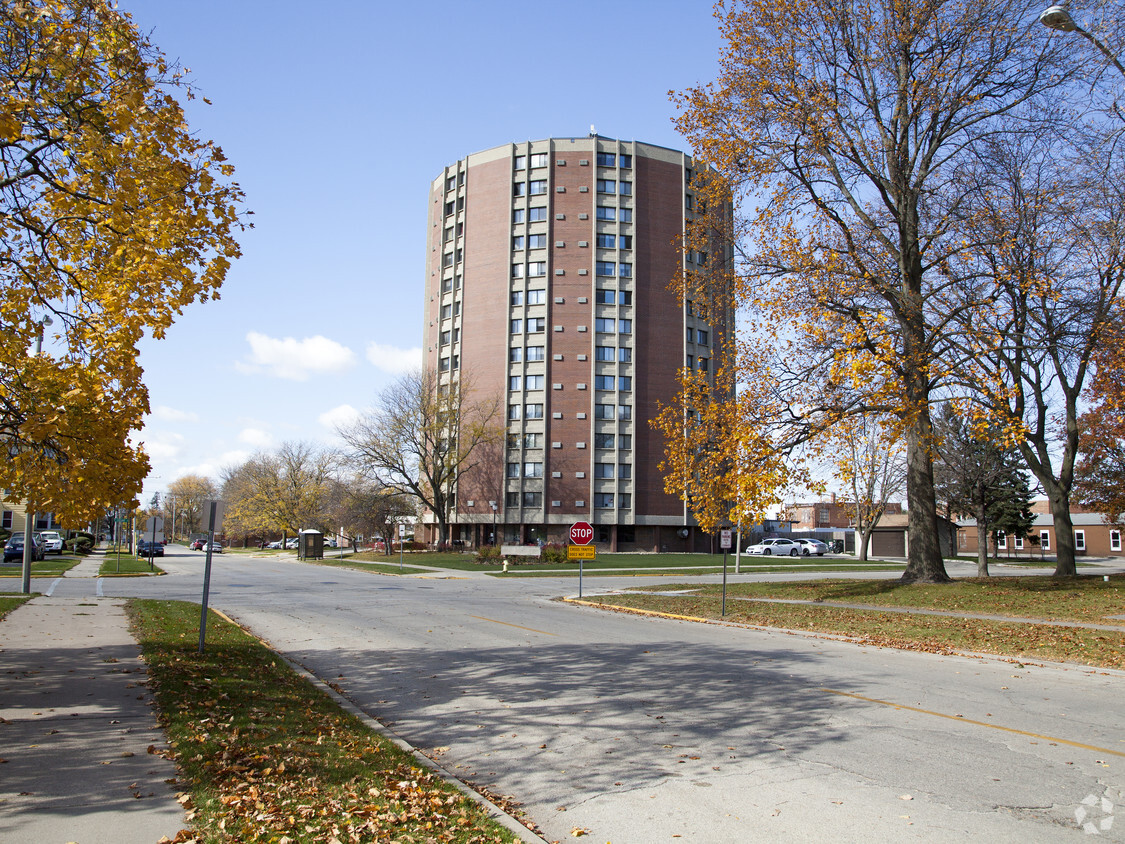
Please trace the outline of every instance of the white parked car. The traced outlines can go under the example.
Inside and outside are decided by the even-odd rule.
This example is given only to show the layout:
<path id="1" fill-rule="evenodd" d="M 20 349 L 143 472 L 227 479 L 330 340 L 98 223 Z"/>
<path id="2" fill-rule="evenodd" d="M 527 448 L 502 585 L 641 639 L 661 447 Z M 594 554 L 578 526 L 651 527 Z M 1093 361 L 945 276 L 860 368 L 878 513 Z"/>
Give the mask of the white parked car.
<path id="1" fill-rule="evenodd" d="M 44 547 L 45 553 L 54 553 L 61 555 L 64 550 L 64 541 L 61 535 L 56 531 L 48 530 L 39 532 L 39 537 Z"/>
<path id="2" fill-rule="evenodd" d="M 802 552 L 801 546 L 794 540 L 779 538 L 766 539 L 759 543 L 746 548 L 745 553 L 752 555 L 769 555 L 800 556 Z"/>
<path id="3" fill-rule="evenodd" d="M 813 555 L 822 556 L 829 550 L 826 544 L 816 539 L 800 539 L 796 541 L 801 547 L 801 553 L 805 556 Z"/>

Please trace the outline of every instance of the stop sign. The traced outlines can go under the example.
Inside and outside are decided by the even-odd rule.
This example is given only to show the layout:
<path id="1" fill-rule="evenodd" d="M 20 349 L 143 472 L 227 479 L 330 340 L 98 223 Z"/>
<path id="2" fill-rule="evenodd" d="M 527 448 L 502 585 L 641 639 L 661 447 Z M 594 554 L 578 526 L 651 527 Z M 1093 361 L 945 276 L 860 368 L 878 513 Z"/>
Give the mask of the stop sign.
<path id="1" fill-rule="evenodd" d="M 592 527 L 588 522 L 575 522 L 570 529 L 570 539 L 573 544 L 580 545 L 587 545 L 592 541 L 593 535 L 593 531 Z"/>

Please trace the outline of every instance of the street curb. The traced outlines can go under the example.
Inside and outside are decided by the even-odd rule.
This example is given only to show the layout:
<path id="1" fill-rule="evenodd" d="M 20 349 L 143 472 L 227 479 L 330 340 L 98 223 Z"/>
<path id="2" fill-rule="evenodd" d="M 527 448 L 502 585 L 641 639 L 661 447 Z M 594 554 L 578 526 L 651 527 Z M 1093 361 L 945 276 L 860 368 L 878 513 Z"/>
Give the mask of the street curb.
<path id="1" fill-rule="evenodd" d="M 450 784 L 487 811 L 491 819 L 507 829 L 528 844 L 549 844 L 545 839 L 537 835 L 502 808 L 466 784 L 450 771 L 426 755 L 362 710 L 324 680 L 276 649 L 266 640 L 258 636 L 244 625 L 217 609 L 209 609 L 226 621 L 238 627 L 268 648 L 299 675 L 312 685 L 321 689 L 339 706 L 362 722 L 366 727 L 379 734 L 413 757 L 419 764 L 434 771 Z"/>

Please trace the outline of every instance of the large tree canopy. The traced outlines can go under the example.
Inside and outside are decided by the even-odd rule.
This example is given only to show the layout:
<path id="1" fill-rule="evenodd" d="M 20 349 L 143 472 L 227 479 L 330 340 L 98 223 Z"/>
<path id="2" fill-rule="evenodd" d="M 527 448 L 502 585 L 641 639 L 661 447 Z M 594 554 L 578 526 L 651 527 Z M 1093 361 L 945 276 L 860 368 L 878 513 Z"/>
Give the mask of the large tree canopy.
<path id="1" fill-rule="evenodd" d="M 1041 102 L 1042 95 L 1069 82 L 1073 65 L 1058 61 L 1064 50 L 1037 21 L 1041 0 L 855 0 L 798 4 L 787 0 L 746 0 L 717 6 L 725 45 L 717 82 L 679 94 L 680 126 L 701 156 L 717 168 L 742 211 L 728 235 L 741 249 L 741 268 L 734 281 L 735 296 L 748 313 L 746 338 L 733 365 L 741 378 L 765 375 L 774 387 L 767 399 L 753 404 L 749 424 L 768 430 L 779 450 L 828 440 L 820 436 L 845 417 L 871 413 L 895 416 L 905 442 L 910 545 L 905 580 L 946 581 L 938 535 L 933 472 L 934 435 L 929 407 L 960 363 L 952 339 L 961 326 L 956 316 L 982 303 L 963 298 L 964 287 L 947 273 L 951 259 L 975 247 L 961 233 L 977 144 L 996 132 L 1029 132 L 1056 118 Z M 717 194 L 706 205 L 720 207 Z"/>
<path id="2" fill-rule="evenodd" d="M 186 305 L 215 297 L 238 247 L 233 234 L 242 228 L 240 206 L 242 195 L 218 146 L 190 135 L 178 97 L 193 96 L 183 76 L 107 0 L 27 0 L 0 5 L 0 357 L 0 434 L 10 454 L 0 465 L 0 485 L 35 510 L 56 512 L 64 521 L 83 522 L 103 506 L 135 497 L 149 466 L 142 449 L 128 439 L 149 407 L 137 356 L 137 343 L 146 332 L 159 339 Z M 44 353 L 29 356 L 45 329 Z"/>

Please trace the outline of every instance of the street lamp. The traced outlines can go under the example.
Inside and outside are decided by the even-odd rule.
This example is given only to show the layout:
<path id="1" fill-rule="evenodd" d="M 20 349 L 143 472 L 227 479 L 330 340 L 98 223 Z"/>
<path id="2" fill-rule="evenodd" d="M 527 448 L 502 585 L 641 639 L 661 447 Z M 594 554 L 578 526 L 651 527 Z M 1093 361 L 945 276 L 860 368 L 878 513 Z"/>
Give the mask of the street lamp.
<path id="1" fill-rule="evenodd" d="M 21 576 L 21 593 L 30 595 L 30 580 L 31 566 L 35 547 L 33 537 L 33 531 L 35 515 L 29 508 L 25 508 L 25 523 L 23 556 Z M 50 316 L 44 316 L 37 324 L 37 331 L 35 356 L 39 357 L 42 353 L 42 347 L 45 327 L 52 325 L 53 321 Z"/>
<path id="2" fill-rule="evenodd" d="M 1109 49 L 1109 48 L 1088 31 L 1079 26 L 1070 14 L 1065 0 L 1063 2 L 1050 6 L 1039 15 L 1039 22 L 1050 29 L 1062 32 L 1077 32 L 1097 47 L 1125 77 L 1125 67 Z"/>
<path id="3" fill-rule="evenodd" d="M 493 515 L 493 522 L 491 540 L 492 545 L 496 545 L 496 522 L 498 506 L 496 500 L 490 500 L 489 502 Z"/>

